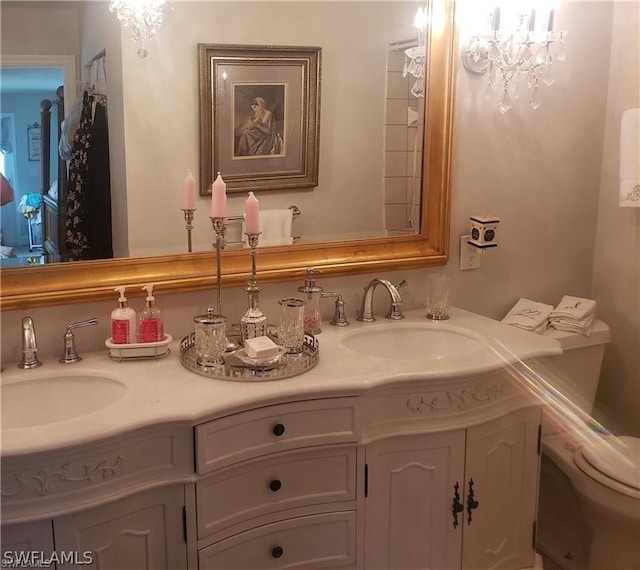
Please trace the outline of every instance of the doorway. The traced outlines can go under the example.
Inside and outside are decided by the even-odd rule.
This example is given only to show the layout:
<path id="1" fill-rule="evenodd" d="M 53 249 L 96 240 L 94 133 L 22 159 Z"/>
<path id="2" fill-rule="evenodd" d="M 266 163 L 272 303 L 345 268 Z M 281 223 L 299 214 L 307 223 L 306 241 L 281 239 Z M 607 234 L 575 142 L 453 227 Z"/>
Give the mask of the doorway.
<path id="1" fill-rule="evenodd" d="M 0 71 L 0 116 L 2 120 L 2 145 L 0 149 L 0 170 L 13 187 L 13 200 L 0 206 L 0 228 L 2 232 L 2 246 L 0 250 L 3 266 L 20 265 L 13 258 L 29 257 L 29 263 L 34 263 L 42 253 L 42 220 L 39 205 L 42 199 L 40 141 L 40 102 L 44 99 L 55 99 L 57 88 L 62 85 L 71 98 L 75 97 L 75 56 L 3 56 Z M 57 133 L 52 128 L 51 137 L 51 164 L 57 164 Z M 54 115 L 51 122 L 56 125 Z"/>

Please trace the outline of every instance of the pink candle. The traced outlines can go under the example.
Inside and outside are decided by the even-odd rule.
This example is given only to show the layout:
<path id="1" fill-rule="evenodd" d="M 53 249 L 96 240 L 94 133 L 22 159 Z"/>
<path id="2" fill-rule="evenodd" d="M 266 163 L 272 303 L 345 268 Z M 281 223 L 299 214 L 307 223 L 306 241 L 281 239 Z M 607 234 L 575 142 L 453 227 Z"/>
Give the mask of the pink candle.
<path id="1" fill-rule="evenodd" d="M 184 180 L 183 185 L 183 209 L 187 210 L 190 209 L 195 209 L 195 197 L 196 181 L 192 174 L 190 170 L 187 170 L 187 175 Z"/>
<path id="2" fill-rule="evenodd" d="M 260 233 L 259 216 L 259 202 L 253 193 L 249 191 L 249 195 L 245 202 L 245 225 L 247 234 L 256 234 Z"/>
<path id="3" fill-rule="evenodd" d="M 227 205 L 226 184 L 223 180 L 219 172 L 218 173 L 216 179 L 212 185 L 211 215 L 211 217 L 225 218 L 227 215 Z"/>

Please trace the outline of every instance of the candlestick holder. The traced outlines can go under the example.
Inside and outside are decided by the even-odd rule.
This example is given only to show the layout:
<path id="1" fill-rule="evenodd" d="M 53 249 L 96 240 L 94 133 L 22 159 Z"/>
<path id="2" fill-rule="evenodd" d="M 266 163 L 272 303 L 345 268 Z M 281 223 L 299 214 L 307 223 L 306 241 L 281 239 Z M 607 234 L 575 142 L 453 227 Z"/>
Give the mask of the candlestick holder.
<path id="1" fill-rule="evenodd" d="M 259 295 L 260 289 L 257 283 L 257 272 L 256 267 L 257 249 L 260 233 L 246 233 L 247 239 L 249 245 L 252 265 L 252 270 L 251 274 L 247 279 L 247 284 L 246 289 L 248 296 L 248 307 L 240 321 L 241 339 L 242 344 L 247 339 L 266 335 L 268 324 L 267 318 L 259 307 Z"/>
<path id="2" fill-rule="evenodd" d="M 225 248 L 226 243 L 225 239 L 226 233 L 226 219 L 223 217 L 210 217 L 215 235 L 215 240 L 214 245 L 216 252 L 216 267 L 217 279 L 216 286 L 217 290 L 216 309 L 217 315 L 223 316 L 222 310 L 221 293 L 222 284 L 221 271 L 221 250 Z M 238 345 L 227 337 L 226 342 L 226 351 L 229 352 L 238 348 Z"/>
<path id="3" fill-rule="evenodd" d="M 187 238 L 188 252 L 191 253 L 192 251 L 192 235 L 194 214 L 196 209 L 182 209 L 186 225 L 185 228 L 187 232 Z"/>
<path id="4" fill-rule="evenodd" d="M 216 250 L 217 288 L 217 301 L 216 306 L 218 315 L 222 315 L 221 302 L 221 251 L 225 245 L 225 241 L 226 227 L 225 218 L 221 217 L 210 217 L 215 235 L 215 239 L 214 246 Z"/>

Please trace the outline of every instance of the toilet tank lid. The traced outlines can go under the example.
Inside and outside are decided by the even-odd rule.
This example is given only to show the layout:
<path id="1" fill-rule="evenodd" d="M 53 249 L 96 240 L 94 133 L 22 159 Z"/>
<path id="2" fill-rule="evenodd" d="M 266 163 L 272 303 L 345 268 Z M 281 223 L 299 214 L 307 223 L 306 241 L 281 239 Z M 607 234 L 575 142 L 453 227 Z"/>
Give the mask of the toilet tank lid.
<path id="1" fill-rule="evenodd" d="M 582 348 L 600 344 L 605 344 L 611 341 L 610 328 L 606 323 L 596 318 L 593 324 L 591 334 L 587 336 L 578 333 L 566 331 L 561 331 L 549 328 L 542 334 L 559 341 L 563 350 Z"/>

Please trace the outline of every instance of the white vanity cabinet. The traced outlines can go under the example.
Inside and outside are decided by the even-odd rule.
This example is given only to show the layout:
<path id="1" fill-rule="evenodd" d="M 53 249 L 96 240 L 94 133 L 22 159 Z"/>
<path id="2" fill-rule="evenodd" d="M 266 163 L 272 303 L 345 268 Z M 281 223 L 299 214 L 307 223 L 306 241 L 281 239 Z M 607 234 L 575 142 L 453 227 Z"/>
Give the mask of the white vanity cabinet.
<path id="1" fill-rule="evenodd" d="M 436 383 L 431 386 L 401 388 L 395 391 L 386 390 L 370 399 L 365 427 L 366 463 L 364 567 L 368 570 L 395 570 L 403 568 L 474 569 L 500 568 L 512 570 L 534 566 L 535 525 L 540 454 L 539 437 L 541 411 L 500 372 L 448 386 Z"/>
<path id="2" fill-rule="evenodd" d="M 434 568 L 451 569 L 460 568 L 462 533 L 454 528 L 451 513 L 455 482 L 459 485 L 460 501 L 464 503 L 464 456 L 465 430 L 458 430 L 451 433 L 401 436 L 382 439 L 368 445 L 366 450 L 367 474 L 365 509 L 365 566 L 366 570 L 409 568 Z M 461 529 L 464 514 L 459 512 L 458 518 Z"/>
<path id="3" fill-rule="evenodd" d="M 121 500 L 87 510 L 54 519 L 53 524 L 55 547 L 56 551 L 74 551 L 80 554 L 90 551 L 94 566 L 103 570 L 141 569 L 146 568 L 156 570 L 187 570 L 187 546 L 183 521 L 185 498 L 184 485 L 172 485 L 142 492 Z M 84 565 L 65 564 L 63 568 L 81 569 Z"/>
<path id="4" fill-rule="evenodd" d="M 185 536 L 185 483 L 193 478 L 193 427 L 185 423 L 177 426 L 153 426 L 67 449 L 46 451 L 38 454 L 2 458 L 2 553 L 5 561 L 15 553 L 42 552 L 47 561 L 53 555 L 77 553 L 77 566 L 65 559 L 64 568 L 82 568 L 83 553 L 91 551 L 98 567 L 104 570 L 120 570 L 132 568 L 152 568 L 156 570 L 178 570 L 187 568 L 187 544 Z"/>
<path id="5" fill-rule="evenodd" d="M 346 353 L 336 353 L 346 364 L 337 371 L 330 359 L 300 377 L 276 383 L 200 382 L 177 374 L 175 405 L 166 397 L 168 411 L 157 413 L 162 400 L 136 400 L 122 417 L 141 415 L 139 422 L 98 437 L 77 435 L 75 443 L 21 453 L 18 447 L 2 456 L 2 549 L 91 553 L 102 570 L 150 568 L 157 570 L 264 570 L 268 569 L 397 570 L 429 568 L 441 570 L 520 570 L 534 565 L 535 524 L 540 453 L 540 405 L 500 361 L 487 360 L 482 368 L 472 359 L 451 370 L 437 360 L 386 361 L 372 357 L 348 361 Z"/>
<path id="6" fill-rule="evenodd" d="M 366 570 L 410 568 L 476 569 L 485 568 L 524 568 L 533 565 L 534 524 L 537 492 L 538 456 L 537 434 L 540 423 L 540 412 L 536 409 L 527 409 L 473 428 L 434 434 L 401 436 L 383 439 L 367 445 L 366 456 L 367 465 L 365 563 Z"/>
<path id="7" fill-rule="evenodd" d="M 187 547 L 184 519 L 185 496 L 184 485 L 172 485 L 142 492 L 117 501 L 64 516 L 34 522 L 2 527 L 2 560 L 7 563 L 23 561 L 26 567 L 34 567 L 24 557 L 33 552 L 42 552 L 43 560 L 59 562 L 58 567 L 78 570 L 90 563 L 101 570 L 119 570 L 145 568 L 156 570 L 187 570 Z"/>
<path id="8" fill-rule="evenodd" d="M 3 567 L 21 568 L 27 568 L 28 561 L 23 558 L 23 553 L 36 551 L 39 552 L 49 553 L 53 551 L 53 542 L 52 521 L 48 519 L 8 526 L 3 526 L 0 528 L 1 550 L 1 563 Z"/>
<path id="9" fill-rule="evenodd" d="M 355 398 L 346 397 L 313 400 L 276 405 L 240 413 L 196 426 L 196 462 L 198 473 L 207 474 L 196 482 L 198 569 L 223 570 L 257 568 L 355 568 L 357 560 L 356 505 L 359 458 L 361 454 L 356 445 L 359 435 Z"/>

